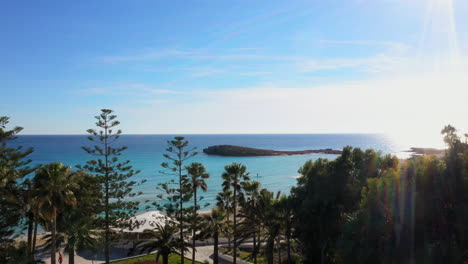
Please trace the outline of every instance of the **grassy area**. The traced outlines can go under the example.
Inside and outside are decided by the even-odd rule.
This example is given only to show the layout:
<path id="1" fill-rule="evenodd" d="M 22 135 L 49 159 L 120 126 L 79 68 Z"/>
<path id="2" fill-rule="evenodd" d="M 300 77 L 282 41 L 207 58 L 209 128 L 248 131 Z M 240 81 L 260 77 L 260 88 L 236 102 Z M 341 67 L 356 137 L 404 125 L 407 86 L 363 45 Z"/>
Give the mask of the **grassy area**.
<path id="1" fill-rule="evenodd" d="M 134 264 L 139 263 L 150 260 L 155 260 L 156 256 L 155 252 L 152 254 L 147 255 L 124 260 L 111 262 L 113 264 Z M 178 254 L 170 254 L 169 257 L 169 264 L 180 264 L 180 255 Z M 186 263 L 191 263 L 191 260 L 185 258 Z M 162 256 L 160 256 L 159 262 L 162 263 Z M 195 263 L 197 264 L 201 264 L 203 263 L 197 262 Z"/>

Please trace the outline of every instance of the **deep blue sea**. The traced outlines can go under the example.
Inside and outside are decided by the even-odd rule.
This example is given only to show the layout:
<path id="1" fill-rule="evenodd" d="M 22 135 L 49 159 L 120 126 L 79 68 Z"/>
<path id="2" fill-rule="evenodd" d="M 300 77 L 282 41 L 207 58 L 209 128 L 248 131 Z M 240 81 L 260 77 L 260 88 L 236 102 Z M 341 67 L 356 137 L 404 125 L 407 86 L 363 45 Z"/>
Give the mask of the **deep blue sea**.
<path id="1" fill-rule="evenodd" d="M 261 182 L 262 186 L 274 191 L 282 191 L 287 193 L 296 182 L 296 178 L 299 174 L 298 169 L 308 160 L 314 160 L 321 157 L 331 159 L 335 159 L 335 155 L 314 154 L 290 156 L 260 157 L 230 157 L 210 156 L 203 153 L 203 148 L 214 145 L 226 144 L 276 150 L 298 150 L 330 148 L 335 149 L 341 149 L 347 145 L 364 149 L 371 148 L 378 150 L 384 153 L 395 153 L 401 155 L 401 151 L 408 149 L 411 146 L 404 146 L 383 135 L 367 134 L 274 134 L 224 135 L 182 135 L 190 142 L 190 146 L 196 147 L 200 153 L 188 162 L 201 162 L 207 169 L 211 176 L 207 181 L 209 190 L 204 195 L 206 202 L 213 202 L 217 193 L 221 190 L 221 175 L 225 166 L 234 162 L 239 162 L 247 166 L 252 178 Z M 138 187 L 137 191 L 142 191 L 143 195 L 137 198 L 143 200 L 154 200 L 157 192 L 156 187 L 158 183 L 167 182 L 170 177 L 160 173 L 161 169 L 161 163 L 165 161 L 163 157 L 168 140 L 172 139 L 175 135 L 123 135 L 115 144 L 129 147 L 120 158 L 124 160 L 129 159 L 135 169 L 142 171 L 133 178 L 134 180 L 147 179 L 146 183 Z M 24 135 L 17 138 L 16 143 L 28 147 L 33 147 L 35 151 L 30 157 L 35 165 L 58 161 L 70 166 L 80 165 L 93 158 L 83 150 L 81 146 L 92 146 L 86 135 Z"/>

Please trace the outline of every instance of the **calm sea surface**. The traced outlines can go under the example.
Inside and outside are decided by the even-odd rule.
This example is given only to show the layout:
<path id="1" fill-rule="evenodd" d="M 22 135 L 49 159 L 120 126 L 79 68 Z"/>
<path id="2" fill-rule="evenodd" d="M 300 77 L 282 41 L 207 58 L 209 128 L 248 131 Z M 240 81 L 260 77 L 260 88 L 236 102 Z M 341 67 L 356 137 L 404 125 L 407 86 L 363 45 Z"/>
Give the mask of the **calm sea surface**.
<path id="1" fill-rule="evenodd" d="M 204 164 L 211 176 L 207 181 L 209 189 L 204 195 L 205 201 L 213 203 L 216 195 L 221 189 L 221 175 L 225 166 L 234 162 L 239 162 L 247 166 L 252 178 L 261 182 L 262 186 L 274 191 L 288 192 L 291 186 L 295 185 L 298 174 L 298 170 L 307 160 L 321 158 L 335 159 L 335 155 L 312 154 L 306 155 L 266 157 L 228 157 L 210 156 L 203 153 L 203 148 L 214 145 L 227 144 L 258 148 L 278 150 L 297 150 L 331 148 L 340 149 L 348 145 L 365 149 L 372 148 L 385 153 L 395 153 L 402 156 L 400 152 L 411 147 L 400 145 L 384 135 L 354 134 L 268 134 L 262 135 L 256 134 L 254 135 L 183 135 L 200 153 L 188 162 L 200 162 Z M 124 160 L 129 159 L 135 169 L 142 171 L 132 179 L 147 179 L 146 183 L 137 188 L 144 193 L 137 199 L 146 200 L 155 198 L 157 184 L 168 181 L 170 177 L 159 173 L 161 169 L 161 163 L 165 161 L 163 157 L 168 140 L 172 139 L 175 135 L 123 135 L 115 146 L 123 145 L 128 147 L 120 159 Z M 85 135 L 61 135 L 39 136 L 28 135 L 19 137 L 16 142 L 26 147 L 34 147 L 35 151 L 30 156 L 34 164 L 48 163 L 58 161 L 70 166 L 82 165 L 88 160 L 93 158 L 80 147 L 93 145 Z"/>

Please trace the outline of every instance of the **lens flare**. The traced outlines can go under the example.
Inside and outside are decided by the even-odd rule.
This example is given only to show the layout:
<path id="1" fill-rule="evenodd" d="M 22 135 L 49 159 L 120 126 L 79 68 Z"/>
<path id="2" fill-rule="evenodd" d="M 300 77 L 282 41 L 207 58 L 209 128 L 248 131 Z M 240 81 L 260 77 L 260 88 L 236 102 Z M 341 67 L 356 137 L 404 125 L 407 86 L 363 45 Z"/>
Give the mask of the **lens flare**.
<path id="1" fill-rule="evenodd" d="M 446 72 L 461 71 L 461 58 L 458 40 L 455 20 L 453 0 L 429 0 L 427 3 L 426 10 L 419 47 L 419 57 L 423 60 L 424 64 L 431 68 L 427 69 L 438 72 Z"/>

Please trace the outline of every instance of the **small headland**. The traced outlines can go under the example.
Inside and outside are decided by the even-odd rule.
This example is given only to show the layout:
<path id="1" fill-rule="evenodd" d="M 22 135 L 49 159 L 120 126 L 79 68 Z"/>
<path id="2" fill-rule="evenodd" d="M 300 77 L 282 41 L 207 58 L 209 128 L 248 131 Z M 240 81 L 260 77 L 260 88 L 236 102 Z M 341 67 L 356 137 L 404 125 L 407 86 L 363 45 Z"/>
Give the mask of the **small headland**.
<path id="1" fill-rule="evenodd" d="M 315 154 L 313 153 L 322 154 L 331 154 L 338 155 L 342 153 L 342 150 L 324 149 L 311 150 L 289 151 L 283 151 L 263 149 L 252 148 L 239 146 L 229 145 L 218 145 L 214 146 L 211 146 L 207 148 L 203 149 L 203 152 L 209 155 L 228 156 L 242 157 L 259 156 L 283 156 L 294 155 Z"/>
<path id="2" fill-rule="evenodd" d="M 444 149 L 426 148 L 421 148 L 413 147 L 406 151 L 412 154 L 413 155 L 424 155 L 442 157 L 445 155 L 446 150 Z"/>

